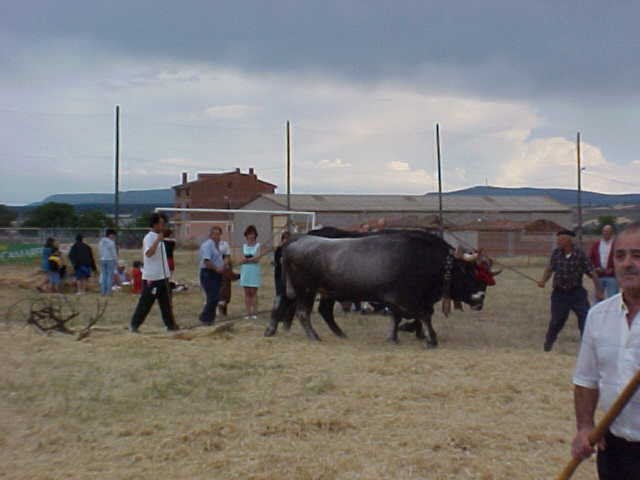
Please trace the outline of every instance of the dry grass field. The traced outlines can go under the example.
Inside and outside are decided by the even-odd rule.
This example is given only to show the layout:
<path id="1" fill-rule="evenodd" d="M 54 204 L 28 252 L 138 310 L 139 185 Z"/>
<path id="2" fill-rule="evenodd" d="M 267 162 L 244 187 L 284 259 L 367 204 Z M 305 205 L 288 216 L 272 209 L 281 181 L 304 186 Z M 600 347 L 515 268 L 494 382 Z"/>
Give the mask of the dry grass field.
<path id="1" fill-rule="evenodd" d="M 448 320 L 437 314 L 434 325 L 440 335 L 440 347 L 428 351 L 410 334 L 403 332 L 399 346 L 385 343 L 386 317 L 337 314 L 349 338 L 336 339 L 315 315 L 313 321 L 324 342 L 309 343 L 299 325 L 268 340 L 262 336 L 267 319 L 265 314 L 257 321 L 237 321 L 229 332 L 196 327 L 197 336 L 190 341 L 176 339 L 164 331 L 156 306 L 138 336 L 125 331 L 137 298 L 123 291 L 113 296 L 100 327 L 82 342 L 61 334 L 44 337 L 5 311 L 15 301 L 35 294 L 25 286 L 34 279 L 35 266 L 4 266 L 0 268 L 0 310 L 7 321 L 0 323 L 0 479 L 460 479 L 551 479 L 566 463 L 573 429 L 571 376 L 578 345 L 576 321 L 571 318 L 553 353 L 543 353 L 542 345 L 547 319 L 549 292 L 508 270 L 489 291 L 483 312 L 455 312 Z M 181 326 L 195 326 L 202 299 L 198 288 L 174 295 L 176 316 Z M 195 281 L 195 258 L 192 252 L 179 252 L 177 278 Z M 263 265 L 265 284 L 260 292 L 261 310 L 270 308 L 272 291 L 271 267 Z M 84 313 L 95 310 L 96 293 L 74 298 Z M 235 286 L 230 315 L 242 314 L 241 288 Z M 575 479 L 595 479 L 593 461 L 583 464 Z M 535 277 L 540 276 L 541 264 L 510 261 Z M 125 252 L 131 260 L 138 252 Z"/>

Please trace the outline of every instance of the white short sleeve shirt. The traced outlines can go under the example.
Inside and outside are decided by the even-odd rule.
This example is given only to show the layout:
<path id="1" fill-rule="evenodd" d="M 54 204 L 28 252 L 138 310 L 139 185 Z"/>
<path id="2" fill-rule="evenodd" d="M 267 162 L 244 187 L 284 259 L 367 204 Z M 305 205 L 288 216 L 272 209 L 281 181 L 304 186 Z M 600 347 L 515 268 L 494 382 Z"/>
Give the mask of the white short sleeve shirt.
<path id="1" fill-rule="evenodd" d="M 153 281 L 162 280 L 170 277 L 170 272 L 165 249 L 164 242 L 160 242 L 153 256 L 148 257 L 146 253 L 151 247 L 159 235 L 151 230 L 150 232 L 146 234 L 143 240 L 143 271 L 142 276 L 143 280 Z"/>
<path id="2" fill-rule="evenodd" d="M 604 411 L 610 407 L 626 385 L 640 368 L 640 313 L 634 318 L 630 329 L 627 320 L 628 310 L 622 299 L 622 294 L 618 294 L 595 305 L 589 312 L 573 379 L 575 385 L 599 390 L 599 407 Z M 614 435 L 633 442 L 640 442 L 640 392 L 637 392 L 609 429 Z"/>

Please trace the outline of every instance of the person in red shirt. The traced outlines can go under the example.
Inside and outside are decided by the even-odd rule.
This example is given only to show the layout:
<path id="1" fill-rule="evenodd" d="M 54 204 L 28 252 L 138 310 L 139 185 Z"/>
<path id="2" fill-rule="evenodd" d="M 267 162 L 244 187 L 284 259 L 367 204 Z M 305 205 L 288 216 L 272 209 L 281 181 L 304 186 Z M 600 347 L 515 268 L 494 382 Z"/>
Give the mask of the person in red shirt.
<path id="1" fill-rule="evenodd" d="M 139 261 L 134 261 L 133 266 L 131 271 L 132 285 L 132 293 L 140 294 L 142 290 L 142 268 L 141 270 L 142 263 Z"/>

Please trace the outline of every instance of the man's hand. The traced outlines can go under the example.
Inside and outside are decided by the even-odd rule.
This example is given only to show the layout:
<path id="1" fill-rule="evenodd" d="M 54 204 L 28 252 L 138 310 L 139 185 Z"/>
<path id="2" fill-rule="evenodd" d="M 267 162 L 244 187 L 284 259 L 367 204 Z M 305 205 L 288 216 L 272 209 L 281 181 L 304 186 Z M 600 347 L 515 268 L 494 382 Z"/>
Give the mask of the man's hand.
<path id="1" fill-rule="evenodd" d="M 584 427 L 579 430 L 573 440 L 571 452 L 574 458 L 582 460 L 589 458 L 594 453 L 595 449 L 590 443 L 589 436 L 593 430 L 593 427 Z M 607 447 L 603 438 L 598 444 L 598 450 L 603 450 Z"/>
<path id="2" fill-rule="evenodd" d="M 537 283 L 537 286 L 540 288 L 545 288 L 545 286 L 546 282 L 541 280 L 540 279 Z"/>

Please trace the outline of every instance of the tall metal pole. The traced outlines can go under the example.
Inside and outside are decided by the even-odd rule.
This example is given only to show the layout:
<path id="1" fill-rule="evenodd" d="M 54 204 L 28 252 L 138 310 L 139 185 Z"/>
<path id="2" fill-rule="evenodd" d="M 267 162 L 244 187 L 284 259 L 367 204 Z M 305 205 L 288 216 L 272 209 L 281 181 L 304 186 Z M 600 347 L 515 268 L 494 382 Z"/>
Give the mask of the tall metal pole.
<path id="1" fill-rule="evenodd" d="M 291 198 L 290 200 L 291 192 L 291 164 L 290 123 L 288 120 L 286 123 L 286 162 L 287 184 L 287 194 L 286 201 L 287 211 L 291 211 Z M 291 218 L 289 214 L 287 217 L 287 231 L 291 234 Z"/>
<path id="2" fill-rule="evenodd" d="M 116 105 L 115 118 L 115 181 L 114 204 L 114 219 L 116 230 L 119 226 L 119 128 L 120 124 L 119 123 L 120 109 L 119 105 Z"/>
<path id="3" fill-rule="evenodd" d="M 577 217 L 577 232 L 578 242 L 581 247 L 582 245 L 583 222 L 582 211 L 582 197 L 581 174 L 582 170 L 581 163 L 581 157 L 580 132 L 577 132 L 576 142 L 577 152 Z"/>
<path id="4" fill-rule="evenodd" d="M 442 191 L 442 182 L 441 161 L 440 138 L 439 128 L 439 124 L 436 124 L 436 136 L 437 158 L 438 182 L 438 189 L 439 211 L 439 226 L 440 236 L 444 238 L 443 210 Z"/>

